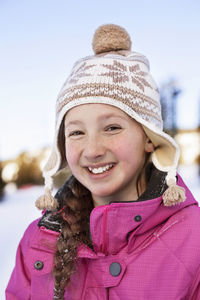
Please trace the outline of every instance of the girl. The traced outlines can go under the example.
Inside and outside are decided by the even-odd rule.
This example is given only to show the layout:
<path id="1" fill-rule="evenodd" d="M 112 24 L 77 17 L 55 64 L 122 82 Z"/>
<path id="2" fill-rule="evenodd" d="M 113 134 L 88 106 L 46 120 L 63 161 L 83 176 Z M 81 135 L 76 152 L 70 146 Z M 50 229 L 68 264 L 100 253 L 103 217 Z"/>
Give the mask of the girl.
<path id="1" fill-rule="evenodd" d="M 200 225 L 200 212 L 196 201 L 176 171 L 179 157 L 179 149 L 174 140 L 162 130 L 162 122 L 159 92 L 149 70 L 149 63 L 146 57 L 136 52 L 131 52 L 131 44 L 130 37 L 124 29 L 115 25 L 105 25 L 98 28 L 94 36 L 93 43 L 94 55 L 80 60 L 75 64 L 71 73 L 62 88 L 57 100 L 55 138 L 51 155 L 44 169 L 45 187 L 45 195 L 36 200 L 36 206 L 44 211 L 43 217 L 33 222 L 26 231 L 18 247 L 16 264 L 6 291 L 7 299 L 32 299 L 36 300 L 51 299 L 95 300 L 112 299 L 147 299 L 158 300 L 200 299 L 200 241 L 198 229 Z M 72 174 L 54 198 L 51 194 L 54 176 L 68 164 Z"/>

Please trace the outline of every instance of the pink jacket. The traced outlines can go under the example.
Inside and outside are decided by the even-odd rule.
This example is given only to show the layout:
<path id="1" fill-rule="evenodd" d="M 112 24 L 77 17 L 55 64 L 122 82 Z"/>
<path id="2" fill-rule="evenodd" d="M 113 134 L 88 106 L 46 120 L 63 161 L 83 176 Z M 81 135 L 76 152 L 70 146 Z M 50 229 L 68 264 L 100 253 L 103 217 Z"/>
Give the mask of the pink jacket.
<path id="1" fill-rule="evenodd" d="M 66 289 L 65 300 L 120 300 L 195 300 L 200 299 L 200 210 L 192 195 L 179 176 L 178 184 L 185 187 L 187 199 L 184 203 L 171 207 L 164 207 L 162 203 L 162 197 L 146 201 L 123 203 L 113 203 L 109 205 L 100 206 L 94 209 L 91 214 L 91 233 L 95 252 L 83 245 L 78 250 L 79 261 L 77 267 L 77 272 L 73 275 L 71 285 Z M 53 298 L 53 280 L 52 273 L 54 252 L 58 233 L 36 225 L 39 220 L 35 220 L 27 229 L 19 245 L 17 255 L 15 268 L 13 272 L 6 291 L 6 300 L 20 299 L 45 300 Z"/>

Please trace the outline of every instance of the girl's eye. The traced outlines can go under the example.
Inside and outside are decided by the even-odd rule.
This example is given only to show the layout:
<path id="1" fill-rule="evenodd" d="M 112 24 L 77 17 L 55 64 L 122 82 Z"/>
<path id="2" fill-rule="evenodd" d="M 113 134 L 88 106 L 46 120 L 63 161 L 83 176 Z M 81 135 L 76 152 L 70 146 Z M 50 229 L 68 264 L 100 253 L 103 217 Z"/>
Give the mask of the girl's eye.
<path id="1" fill-rule="evenodd" d="M 110 132 L 119 130 L 122 128 L 120 126 L 116 125 L 110 125 L 112 126 L 108 126 L 106 129 L 106 131 Z"/>
<path id="2" fill-rule="evenodd" d="M 77 136 L 83 135 L 83 132 L 78 130 L 76 131 L 74 131 L 69 133 L 69 137 L 72 136 L 72 137 Z"/>

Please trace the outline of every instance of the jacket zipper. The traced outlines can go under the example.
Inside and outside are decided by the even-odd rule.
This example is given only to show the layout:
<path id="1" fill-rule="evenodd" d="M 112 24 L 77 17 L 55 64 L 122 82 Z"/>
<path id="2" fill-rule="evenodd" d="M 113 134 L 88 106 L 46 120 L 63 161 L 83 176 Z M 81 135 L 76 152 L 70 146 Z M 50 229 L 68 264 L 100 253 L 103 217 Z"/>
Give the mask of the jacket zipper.
<path id="1" fill-rule="evenodd" d="M 105 300 L 109 300 L 109 288 L 106 288 L 107 299 Z"/>
<path id="2" fill-rule="evenodd" d="M 102 240 L 102 253 L 107 254 L 107 248 L 106 246 L 108 241 L 107 240 L 107 219 L 108 211 L 109 207 L 107 206 L 105 209 L 103 217 L 103 222 L 102 235 L 103 233 Z"/>

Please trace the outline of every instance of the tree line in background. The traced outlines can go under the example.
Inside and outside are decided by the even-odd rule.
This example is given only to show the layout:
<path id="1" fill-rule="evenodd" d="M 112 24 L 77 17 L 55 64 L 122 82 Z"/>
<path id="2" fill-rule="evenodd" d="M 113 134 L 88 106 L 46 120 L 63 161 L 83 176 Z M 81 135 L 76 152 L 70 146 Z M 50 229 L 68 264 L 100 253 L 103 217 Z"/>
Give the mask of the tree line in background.
<path id="1" fill-rule="evenodd" d="M 31 185 L 44 185 L 44 180 L 42 174 L 42 169 L 49 155 L 50 149 L 48 146 L 40 150 L 31 152 L 26 151 L 20 154 L 16 159 L 0 162 L 0 201 L 4 193 L 6 187 L 15 189 L 27 187 Z M 54 182 L 56 188 L 60 187 L 64 182 L 66 177 L 70 176 L 70 172 L 68 168 L 66 168 L 58 174 L 55 179 Z"/>
<path id="2" fill-rule="evenodd" d="M 47 149 L 42 149 L 42 150 L 34 154 L 33 154 L 26 152 L 21 153 L 15 160 L 8 160 L 0 163 L 0 196 L 4 195 L 3 194 L 3 191 L 6 185 L 12 183 L 16 184 L 16 188 L 21 188 L 19 187 L 31 184 L 39 185 L 43 184 L 42 174 L 41 169 L 41 163 L 46 150 Z"/>

